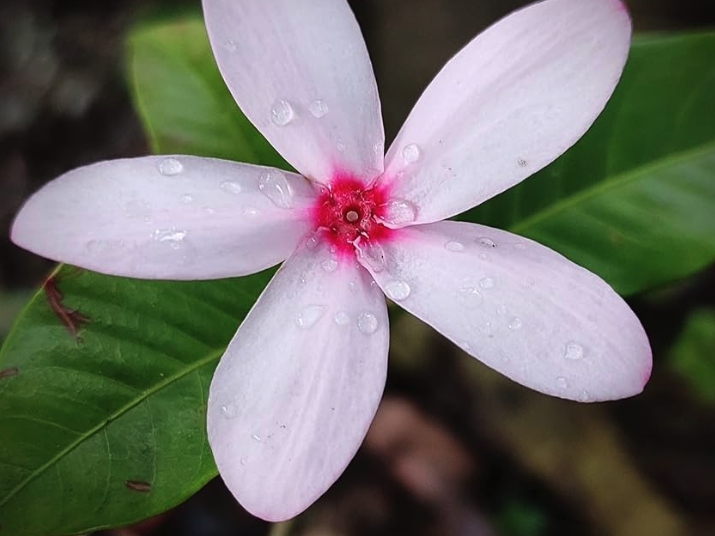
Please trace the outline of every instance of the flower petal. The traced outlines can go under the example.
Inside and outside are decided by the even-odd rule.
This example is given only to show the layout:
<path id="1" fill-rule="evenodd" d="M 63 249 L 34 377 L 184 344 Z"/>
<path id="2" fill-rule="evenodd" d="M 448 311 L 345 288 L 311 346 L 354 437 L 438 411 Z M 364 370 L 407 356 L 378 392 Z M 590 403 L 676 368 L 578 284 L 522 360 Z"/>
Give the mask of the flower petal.
<path id="1" fill-rule="evenodd" d="M 242 325 L 220 362 L 211 385 L 208 408 L 209 439 L 219 471 L 229 489 L 248 511 L 266 520 L 277 521 L 293 517 L 308 507 L 338 478 L 353 457 L 365 435 L 376 411 L 385 384 L 389 331 L 384 297 L 368 273 L 349 257 L 333 258 L 325 246 L 308 242 L 280 269 Z"/>
<path id="2" fill-rule="evenodd" d="M 585 133 L 602 110 L 617 84 L 629 50 L 631 26 L 627 12 L 619 0 L 547 0 L 513 13 L 478 36 L 447 64 L 423 94 L 388 152 L 384 180 L 393 183 L 393 195 L 411 202 L 420 209 L 416 223 L 429 223 L 456 215 L 492 197 L 518 183 L 553 161 L 570 147 Z"/>
<path id="3" fill-rule="evenodd" d="M 241 109 L 278 151 L 300 172 L 307 177 L 325 183 L 338 174 L 349 175 L 368 183 L 383 171 L 384 137 L 378 92 L 370 60 L 359 27 L 345 0 L 240 0 L 203 0 L 207 28 L 217 62 L 227 84 Z"/>
<path id="4" fill-rule="evenodd" d="M 311 227 L 308 214 L 315 195 L 311 184 L 300 176 L 272 169 L 219 160 L 184 156 L 152 157 L 103 162 L 74 170 L 49 183 L 29 199 L 16 218 L 12 230 L 12 240 L 18 245 L 39 255 L 107 274 L 150 279 L 211 279 L 242 275 L 259 271 L 286 259 Z"/>
<path id="5" fill-rule="evenodd" d="M 389 297 L 489 366 L 523 385 L 554 396 L 583 401 L 595 401 L 628 397 L 640 392 L 649 378 L 651 367 L 651 350 L 642 326 L 627 304 L 601 279 L 540 244 L 499 230 L 467 223 L 445 221 L 433 224 L 403 228 L 384 245 L 386 268 L 372 275 Z"/>

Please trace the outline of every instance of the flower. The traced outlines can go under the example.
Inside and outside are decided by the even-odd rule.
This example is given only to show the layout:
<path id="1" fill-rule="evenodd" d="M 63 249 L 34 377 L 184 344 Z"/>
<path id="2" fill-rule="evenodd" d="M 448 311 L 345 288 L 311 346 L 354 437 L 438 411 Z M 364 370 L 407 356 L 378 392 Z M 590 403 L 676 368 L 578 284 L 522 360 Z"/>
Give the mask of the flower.
<path id="1" fill-rule="evenodd" d="M 303 511 L 337 479 L 357 451 L 376 411 L 385 384 L 388 347 L 388 319 L 384 294 L 489 366 L 520 383 L 547 394 L 586 402 L 622 398 L 641 392 L 651 372 L 651 351 L 643 327 L 625 303 L 604 281 L 536 242 L 488 227 L 445 220 L 502 192 L 553 161 L 580 138 L 602 110 L 619 79 L 628 51 L 632 24 L 618 0 L 547 0 L 515 12 L 474 39 L 446 65 L 424 93 L 383 159 L 384 137 L 378 93 L 368 54 L 354 18 L 344 0 L 203 0 L 210 41 L 223 76 L 243 112 L 301 175 L 264 167 L 189 156 L 149 157 L 105 162 L 74 170 L 48 184 L 28 201 L 13 224 L 13 241 L 42 256 L 109 274 L 152 279 L 212 279 L 254 273 L 286 260 L 241 326 L 218 365 L 209 393 L 208 436 L 221 476 L 243 507 L 267 520 L 287 519 Z"/>

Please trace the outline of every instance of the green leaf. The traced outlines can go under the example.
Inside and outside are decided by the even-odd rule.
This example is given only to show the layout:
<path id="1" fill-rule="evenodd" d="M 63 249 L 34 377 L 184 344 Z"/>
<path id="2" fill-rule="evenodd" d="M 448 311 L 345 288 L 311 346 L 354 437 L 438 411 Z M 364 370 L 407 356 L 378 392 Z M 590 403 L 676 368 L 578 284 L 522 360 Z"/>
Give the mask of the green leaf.
<path id="1" fill-rule="evenodd" d="M 203 21 L 196 16 L 186 15 L 180 18 L 162 22 L 138 25 L 130 34 L 127 47 L 128 69 L 134 103 L 149 137 L 153 153 L 160 154 L 191 154 L 273 166 L 291 169 L 241 112 L 222 79 L 210 48 Z"/>
<path id="2" fill-rule="evenodd" d="M 460 218 L 508 229 L 547 245 L 600 275 L 624 295 L 640 292 L 692 274 L 715 261 L 715 61 L 715 32 L 700 34 L 644 37 L 635 41 L 621 82 L 606 109 L 585 137 L 555 163 L 518 186 L 464 215 Z"/>
<path id="3" fill-rule="evenodd" d="M 206 396 L 212 373 L 229 340 L 267 282 L 268 272 L 245 278 L 208 282 L 153 282 L 107 277 L 69 267 L 60 268 L 29 304 L 0 352 L 0 536 L 43 536 L 78 533 L 135 522 L 164 511 L 183 501 L 217 474 L 205 434 Z"/>
<path id="4" fill-rule="evenodd" d="M 709 405 L 715 405 L 715 309 L 700 309 L 693 312 L 688 318 L 682 332 L 670 352 L 669 364 L 690 386 L 694 394 Z"/>

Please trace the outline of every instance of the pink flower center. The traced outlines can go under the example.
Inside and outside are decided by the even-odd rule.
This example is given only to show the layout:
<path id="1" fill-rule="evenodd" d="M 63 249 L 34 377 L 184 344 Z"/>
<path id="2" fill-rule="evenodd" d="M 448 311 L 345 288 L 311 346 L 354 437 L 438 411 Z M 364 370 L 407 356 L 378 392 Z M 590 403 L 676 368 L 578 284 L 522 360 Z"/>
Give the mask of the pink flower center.
<path id="1" fill-rule="evenodd" d="M 354 253 L 354 242 L 361 236 L 361 240 L 379 241 L 386 239 L 391 231 L 379 221 L 388 200 L 385 189 L 378 186 L 366 189 L 362 183 L 352 177 L 338 176 L 333 179 L 328 187 L 319 195 L 313 212 L 313 216 L 316 228 L 327 230 L 326 236 L 339 251 L 345 253 Z"/>

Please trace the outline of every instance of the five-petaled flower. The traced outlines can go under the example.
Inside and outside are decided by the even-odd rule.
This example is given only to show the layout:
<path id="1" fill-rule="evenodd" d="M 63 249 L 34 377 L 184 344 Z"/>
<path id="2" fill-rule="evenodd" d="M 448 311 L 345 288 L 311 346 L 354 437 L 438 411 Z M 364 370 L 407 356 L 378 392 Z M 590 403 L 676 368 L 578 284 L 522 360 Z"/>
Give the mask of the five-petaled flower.
<path id="1" fill-rule="evenodd" d="M 15 221 L 11 236 L 17 244 L 46 257 L 109 274 L 152 279 L 197 280 L 247 275 L 285 261 L 245 320 L 218 365 L 208 399 L 208 434 L 219 472 L 242 506 L 268 520 L 284 520 L 304 510 L 338 478 L 363 441 L 384 389 L 388 348 L 388 320 L 384 295 L 435 328 L 474 357 L 521 384 L 548 394 L 586 402 L 628 397 L 641 391 L 651 372 L 651 350 L 642 326 L 624 302 L 604 281 L 536 242 L 480 225 L 445 220 L 500 193 L 553 161 L 581 137 L 604 107 L 620 77 L 630 45 L 631 22 L 620 0 L 547 0 L 514 13 L 476 37 L 443 68 L 421 97 L 385 157 L 379 96 L 368 55 L 355 19 L 344 0 L 203 0 L 210 41 L 223 76 L 243 112 L 300 174 L 238 163 L 189 156 L 151 157 L 105 162 L 74 170 L 48 184 L 29 200 Z"/>

